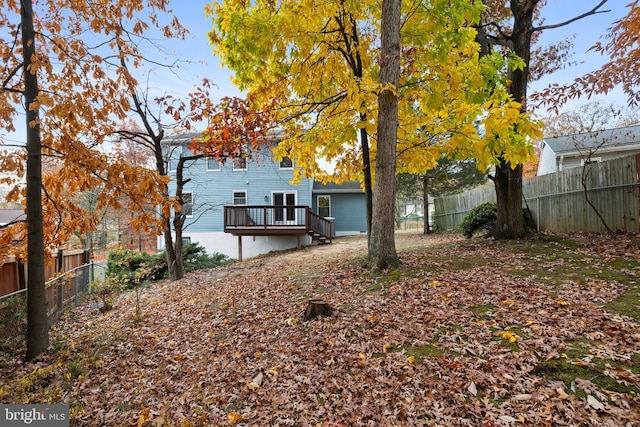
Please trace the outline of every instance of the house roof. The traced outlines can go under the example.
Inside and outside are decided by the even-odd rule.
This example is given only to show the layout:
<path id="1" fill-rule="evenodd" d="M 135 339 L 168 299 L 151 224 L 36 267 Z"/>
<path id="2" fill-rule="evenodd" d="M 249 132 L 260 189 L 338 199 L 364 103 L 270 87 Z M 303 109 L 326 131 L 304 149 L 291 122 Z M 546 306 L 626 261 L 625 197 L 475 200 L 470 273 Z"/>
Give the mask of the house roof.
<path id="1" fill-rule="evenodd" d="M 26 217 L 23 209 L 0 209 L 0 224 L 7 224 L 12 222 L 16 220 L 24 220 Z"/>
<path id="2" fill-rule="evenodd" d="M 193 139 L 197 136 L 201 134 L 200 132 L 190 132 L 186 133 L 174 134 L 165 135 L 162 141 L 162 144 L 167 145 L 175 145 L 190 144 Z"/>
<path id="3" fill-rule="evenodd" d="M 545 143 L 551 148 L 556 155 L 564 154 L 583 153 L 587 151 L 592 151 L 596 149 L 604 151 L 618 150 L 622 151 L 635 148 L 640 148 L 640 125 L 636 125 L 612 129 L 583 133 L 544 139 Z"/>
<path id="4" fill-rule="evenodd" d="M 323 184 L 319 182 L 314 182 L 312 192 L 315 193 L 362 193 L 363 191 L 361 185 L 359 181 L 350 181 L 341 184 L 331 183 Z"/>

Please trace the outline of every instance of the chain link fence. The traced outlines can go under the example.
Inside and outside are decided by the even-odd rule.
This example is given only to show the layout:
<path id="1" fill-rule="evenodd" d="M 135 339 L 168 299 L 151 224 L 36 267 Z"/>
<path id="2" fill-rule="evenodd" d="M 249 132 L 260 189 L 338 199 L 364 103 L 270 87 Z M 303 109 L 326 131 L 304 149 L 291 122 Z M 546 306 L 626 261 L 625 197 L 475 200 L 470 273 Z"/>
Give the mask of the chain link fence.
<path id="1" fill-rule="evenodd" d="M 63 312 L 77 306 L 83 301 L 83 297 L 89 290 L 89 286 L 93 281 L 105 278 L 105 263 L 90 263 L 75 268 L 45 283 L 47 306 L 47 312 L 49 324 L 53 324 Z M 0 297 L 0 348 L 11 345 L 15 340 L 20 340 L 26 335 L 27 315 L 26 303 L 27 295 L 27 289 L 23 289 Z"/>

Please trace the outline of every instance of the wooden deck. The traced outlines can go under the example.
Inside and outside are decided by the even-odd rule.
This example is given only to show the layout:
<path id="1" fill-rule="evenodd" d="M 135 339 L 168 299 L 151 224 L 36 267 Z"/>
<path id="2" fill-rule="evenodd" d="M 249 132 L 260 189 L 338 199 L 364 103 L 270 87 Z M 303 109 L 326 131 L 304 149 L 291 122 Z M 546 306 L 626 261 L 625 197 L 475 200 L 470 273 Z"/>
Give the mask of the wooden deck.
<path id="1" fill-rule="evenodd" d="M 237 236 L 290 236 L 295 235 L 299 236 L 308 235 L 321 243 L 331 243 L 331 238 L 335 235 L 334 223 L 315 213 L 307 206 L 278 206 L 267 205 L 263 206 L 224 206 L 224 232 Z"/>

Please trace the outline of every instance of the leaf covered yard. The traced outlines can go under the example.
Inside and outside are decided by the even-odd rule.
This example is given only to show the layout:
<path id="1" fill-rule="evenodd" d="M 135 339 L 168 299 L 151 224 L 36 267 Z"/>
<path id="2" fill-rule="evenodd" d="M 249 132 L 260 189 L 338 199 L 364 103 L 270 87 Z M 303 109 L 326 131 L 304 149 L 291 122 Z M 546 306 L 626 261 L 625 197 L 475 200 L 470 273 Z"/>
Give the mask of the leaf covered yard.
<path id="1" fill-rule="evenodd" d="M 0 360 L 0 397 L 3 402 L 70 403 L 73 425 L 128 425 L 207 426 L 211 425 L 348 426 L 366 425 L 503 426 L 640 426 L 640 329 L 638 307 L 640 288 L 640 240 L 638 236 L 541 236 L 522 241 L 462 240 L 456 236 L 399 236 L 397 241 L 402 267 L 373 276 L 361 266 L 366 255 L 366 238 L 339 238 L 331 245 L 272 255 L 192 274 L 177 282 L 153 284 L 141 293 L 142 317 L 136 318 L 134 291 L 119 296 L 112 311 L 103 314 L 90 302 L 65 315 L 52 330 L 52 348 L 30 364 L 7 352 Z M 310 299 L 324 299 L 333 309 L 333 315 L 307 321 L 302 317 Z"/>

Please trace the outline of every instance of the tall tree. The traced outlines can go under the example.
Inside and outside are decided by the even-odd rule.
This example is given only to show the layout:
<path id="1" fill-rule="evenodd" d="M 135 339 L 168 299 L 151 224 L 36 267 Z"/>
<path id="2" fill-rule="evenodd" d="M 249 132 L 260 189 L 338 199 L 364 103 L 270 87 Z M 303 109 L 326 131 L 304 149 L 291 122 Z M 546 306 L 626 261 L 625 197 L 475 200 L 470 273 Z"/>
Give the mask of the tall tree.
<path id="1" fill-rule="evenodd" d="M 0 56 L 3 62 L 0 107 L 0 125 L 7 131 L 15 130 L 13 122 L 23 104 L 26 108 L 26 148 L 25 152 L 2 153 L 2 163 L 11 167 L 7 170 L 21 173 L 23 167 L 15 156 L 25 155 L 27 165 L 26 194 L 20 181 L 7 195 L 12 200 L 26 200 L 28 238 L 27 245 L 29 276 L 27 359 L 32 359 L 47 346 L 48 329 L 44 285 L 44 268 L 47 250 L 57 246 L 75 232 L 93 228 L 97 223 L 96 215 L 82 210 L 68 195 L 103 186 L 96 203 L 100 206 L 113 205 L 118 207 L 122 204 L 115 195 L 128 194 L 128 207 L 138 214 L 134 221 L 134 226 L 147 227 L 154 219 L 145 214 L 139 201 L 152 199 L 161 180 L 150 171 L 125 165 L 95 149 L 100 144 L 114 132 L 116 121 L 124 119 L 129 101 L 122 97 L 126 77 L 118 73 L 118 64 L 109 62 L 119 55 L 137 57 L 140 64 L 143 60 L 140 47 L 148 29 L 156 26 L 168 37 L 181 34 L 183 30 L 175 19 L 162 26 L 160 16 L 167 6 L 165 2 L 116 0 L 89 4 L 83 1 L 38 3 L 35 11 L 31 0 L 24 0 L 18 4 L 8 3 L 0 11 L 0 20 L 4 26 L 4 38 L 0 39 Z M 61 166 L 55 174 L 42 174 L 42 161 L 45 156 L 57 159 Z M 124 40 L 115 36 L 126 26 L 128 38 Z M 137 17 L 143 10 L 152 17 L 148 20 Z M 17 23 L 13 14 L 21 16 Z"/>
<path id="2" fill-rule="evenodd" d="M 323 2 L 305 1 L 286 1 L 277 7 L 269 0 L 250 3 L 239 0 L 227 0 L 219 4 L 214 2 L 208 12 L 215 25 L 210 37 L 216 52 L 235 73 L 235 82 L 243 89 L 249 89 L 257 103 L 270 106 L 277 115 L 276 121 L 284 129 L 278 147 L 279 154 L 293 159 L 296 166 L 294 179 L 299 180 L 302 174 L 324 181 L 332 180 L 338 182 L 359 179 L 364 182 L 368 235 L 371 228 L 373 182 L 370 155 L 370 136 L 375 127 L 375 96 L 373 88 L 377 86 L 374 70 L 375 58 L 370 44 L 376 39 L 378 8 L 374 3 L 367 7 L 351 0 Z M 335 167 L 330 177 L 324 168 L 325 160 Z"/>
<path id="3" fill-rule="evenodd" d="M 40 89 L 37 72 L 39 67 L 34 62 L 37 56 L 32 0 L 23 0 L 21 4 L 20 13 L 21 17 L 23 60 L 24 58 L 24 100 L 26 108 L 26 125 L 27 173 L 26 196 L 27 231 L 28 245 L 27 251 L 28 267 L 28 288 L 27 305 L 28 317 L 27 348 L 26 359 L 31 360 L 47 348 L 49 344 L 46 294 L 44 285 L 45 279 L 45 247 L 42 208 L 42 172 L 40 123 L 39 114 L 40 110 L 37 100 Z"/>
<path id="4" fill-rule="evenodd" d="M 381 91 L 378 98 L 376 177 L 379 184 L 375 188 L 373 202 L 373 219 L 369 244 L 369 265 L 375 269 L 384 269 L 397 266 L 400 262 L 396 252 L 394 233 L 395 178 L 396 174 L 396 152 L 398 125 L 398 101 L 400 66 L 400 28 L 401 0 L 382 0 L 381 32 L 380 79 Z"/>
<path id="5" fill-rule="evenodd" d="M 384 63 L 379 60 L 380 8 L 376 1 L 280 2 L 277 7 L 270 1 L 245 2 L 240 0 L 227 0 L 212 6 L 209 12 L 214 21 L 214 28 L 210 35 L 215 50 L 235 73 L 235 82 L 250 92 L 261 107 L 271 109 L 283 131 L 278 151 L 295 160 L 297 177 L 303 174 L 324 181 L 332 180 L 337 182 L 357 178 L 364 182 L 366 192 L 369 166 L 380 153 L 377 131 L 383 129 L 378 121 L 378 96 L 388 89 L 378 81 Z M 490 55 L 479 62 L 475 31 L 466 25 L 479 20 L 481 4 L 465 0 L 436 0 L 429 2 L 405 1 L 405 12 L 402 18 L 402 49 L 398 58 L 401 67 L 395 92 L 398 102 L 397 162 L 401 171 L 427 170 L 445 152 L 480 158 L 481 168 L 494 161 L 496 149 L 508 152 L 512 159 L 526 159 L 534 153 L 526 145 L 528 132 L 538 132 L 528 116 L 520 114 L 520 105 L 506 95 L 506 81 L 496 72 L 505 62 L 497 55 Z M 488 132 L 482 134 L 475 121 L 483 116 Z M 323 168 L 323 159 L 336 166 L 330 176 Z M 372 176 L 377 185 L 393 185 L 394 180 L 379 180 Z M 521 138 L 504 138 L 514 133 L 514 126 L 521 130 Z M 503 90 L 486 91 L 488 83 Z M 428 144 L 436 137 L 440 144 Z"/>
<path id="6" fill-rule="evenodd" d="M 515 0 L 509 1 L 496 0 L 488 2 L 490 14 L 485 15 L 485 22 L 478 26 L 478 40 L 484 54 L 489 53 L 497 45 L 509 54 L 515 55 L 523 61 L 524 67 L 509 68 L 509 93 L 514 100 L 520 102 L 522 111 L 526 112 L 527 88 L 530 77 L 530 67 L 532 55 L 532 41 L 536 34 L 547 29 L 557 28 L 598 12 L 607 0 L 603 0 L 590 10 L 578 16 L 569 19 L 561 23 L 548 25 L 534 25 L 534 20 L 540 8 L 546 4 L 546 0 Z M 522 187 L 523 167 L 522 163 L 510 161 L 505 154 L 501 156 L 492 179 L 495 185 L 497 201 L 497 219 L 493 233 L 495 237 L 515 238 L 525 234 L 525 222 L 522 213 Z M 516 129 L 516 137 L 520 132 Z"/>

